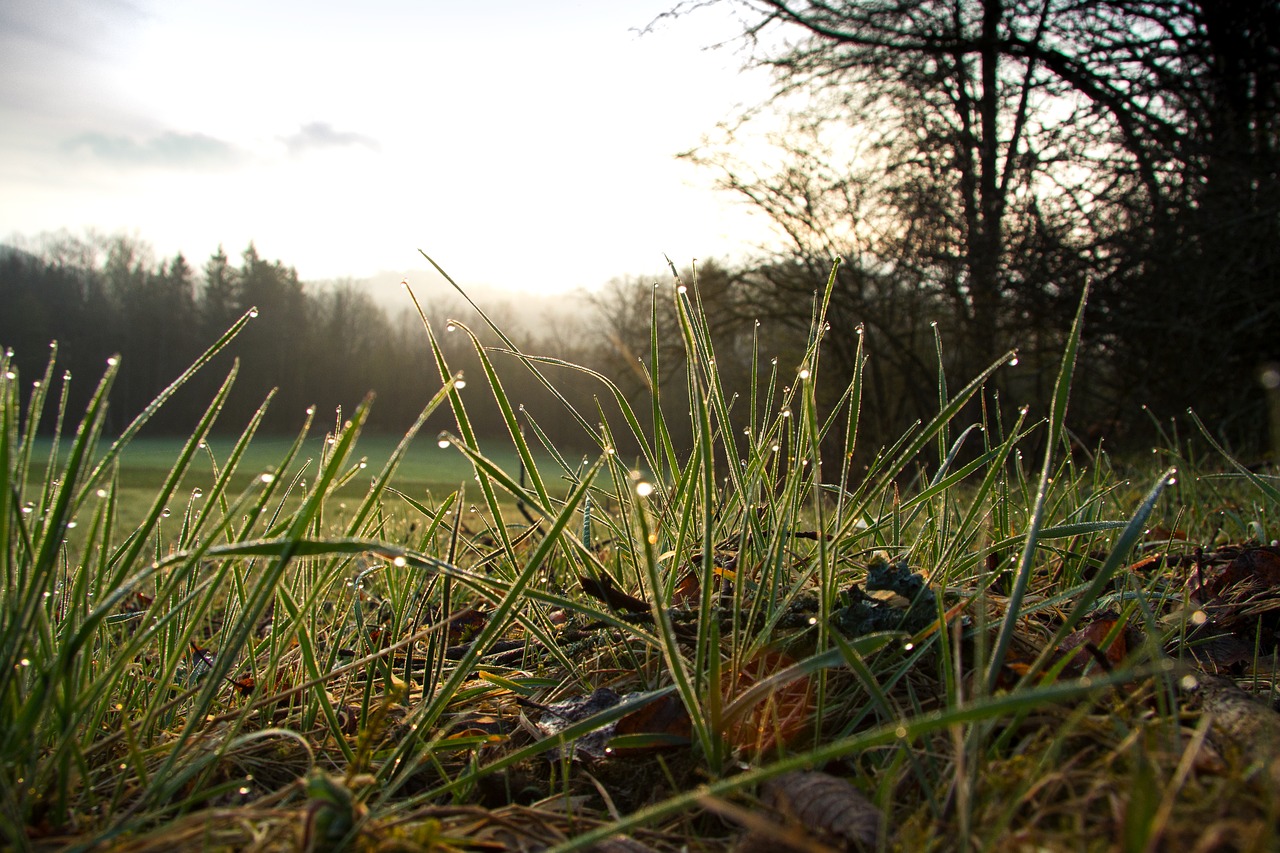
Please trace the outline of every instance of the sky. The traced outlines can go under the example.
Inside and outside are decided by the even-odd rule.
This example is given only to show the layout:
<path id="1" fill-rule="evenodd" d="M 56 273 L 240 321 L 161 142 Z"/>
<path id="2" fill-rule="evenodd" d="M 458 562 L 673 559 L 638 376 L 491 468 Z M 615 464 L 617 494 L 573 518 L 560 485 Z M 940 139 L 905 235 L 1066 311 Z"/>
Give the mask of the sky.
<path id="1" fill-rule="evenodd" d="M 368 276 L 381 271 L 427 269 L 421 248 L 462 283 L 547 292 L 598 286 L 617 276 L 650 274 L 665 269 L 664 254 L 677 263 L 740 257 L 773 239 L 766 221 L 714 186 L 714 173 L 674 157 L 714 132 L 716 125 L 768 96 L 768 78 L 739 72 L 744 58 L 733 45 L 714 49 L 741 32 L 727 8 L 703 9 L 644 31 L 675 0 L 551 0 L 304 2 L 251 0 L 7 0 L 0 4 L 0 242 L 52 232 L 127 234 L 148 243 L 160 258 L 182 252 L 198 269 L 221 243 L 233 258 L 253 240 L 261 256 L 296 267 L 303 281 Z"/>

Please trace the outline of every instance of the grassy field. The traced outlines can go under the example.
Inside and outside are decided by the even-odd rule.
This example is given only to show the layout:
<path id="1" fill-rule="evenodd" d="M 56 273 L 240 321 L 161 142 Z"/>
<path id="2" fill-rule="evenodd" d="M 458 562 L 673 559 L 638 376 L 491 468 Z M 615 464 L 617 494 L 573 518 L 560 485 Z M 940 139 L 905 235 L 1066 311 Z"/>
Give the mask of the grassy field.
<path id="1" fill-rule="evenodd" d="M 131 439 L 119 454 L 119 479 L 116 487 L 120 527 L 131 529 L 141 523 L 181 453 L 186 437 L 141 437 Z M 476 494 L 475 471 L 466 457 L 451 449 L 439 447 L 435 436 L 418 436 L 409 446 L 388 485 L 396 491 L 427 504 L 436 503 L 453 492 Z M 271 472 L 296 485 L 291 493 L 294 502 L 300 502 L 308 481 L 313 480 L 326 446 L 326 436 L 322 432 L 307 439 L 289 465 L 282 470 L 281 463 L 289 454 L 294 439 L 275 436 L 258 437 L 246 448 L 226 489 L 234 495 L 247 490 L 264 472 Z M 218 474 L 224 469 L 236 442 L 233 437 L 212 437 L 197 451 L 167 507 L 180 516 L 189 505 L 196 510 L 203 495 L 211 490 Z M 339 511 L 362 498 L 401 442 L 400 436 L 362 435 L 354 463 L 360 472 L 331 492 L 331 506 Z M 54 442 L 46 436 L 33 441 L 31 477 L 43 480 Z M 518 473 L 520 461 L 513 447 L 483 448 L 498 465 Z M 555 465 L 547 454 L 535 454 L 536 463 L 546 471 Z M 60 442 L 56 458 L 65 458 L 73 443 L 68 439 Z"/>
<path id="2" fill-rule="evenodd" d="M 966 423 L 959 417 L 1011 353 L 958 389 L 939 379 L 939 412 L 861 470 L 828 467 L 833 446 L 853 459 L 861 401 L 858 375 L 831 417 L 819 418 L 815 391 L 827 306 L 819 301 L 808 352 L 797 366 L 763 365 L 740 399 L 721 386 L 695 283 L 673 293 L 689 363 L 694 447 L 675 448 L 655 397 L 636 408 L 600 376 L 643 470 L 621 462 L 608 427 L 584 466 L 534 451 L 539 432 L 492 386 L 511 427 L 507 450 L 480 449 L 443 353 L 431 342 L 443 389 L 426 411 L 451 410 L 453 430 L 393 444 L 362 435 L 363 409 L 334 436 L 285 445 L 252 436 L 203 448 L 208 418 L 183 441 L 136 440 L 148 412 L 115 443 L 99 439 L 111 374 L 53 463 L 17 408 L 19 377 L 0 369 L 0 542 L 0 833 L 11 849 L 520 850 L 1269 850 L 1280 844 L 1280 714 L 1276 713 L 1280 479 L 1240 465 L 1205 432 L 1199 456 L 1165 437 L 1150 463 L 1123 472 L 1070 446 L 1065 427 L 1080 317 L 1062 361 L 1051 412 Z M 599 415 L 566 410 L 592 432 Z M 537 382 L 544 362 L 519 354 Z M 655 339 L 646 370 L 662 376 Z M 192 371 L 250 321 L 246 316 Z"/>

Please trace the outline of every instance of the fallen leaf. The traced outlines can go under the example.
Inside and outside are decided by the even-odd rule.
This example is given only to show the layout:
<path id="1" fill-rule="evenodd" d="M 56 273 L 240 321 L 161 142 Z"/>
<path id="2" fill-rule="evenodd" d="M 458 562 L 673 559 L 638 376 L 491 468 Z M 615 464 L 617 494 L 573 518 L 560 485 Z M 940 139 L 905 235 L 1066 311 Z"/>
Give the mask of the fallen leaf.
<path id="1" fill-rule="evenodd" d="M 1076 676 L 1083 673 L 1090 661 L 1095 661 L 1104 669 L 1108 671 L 1121 663 L 1128 653 L 1129 646 L 1128 629 L 1123 627 L 1109 644 L 1106 640 L 1117 624 L 1115 617 L 1100 617 L 1064 638 L 1058 648 L 1059 659 L 1063 656 L 1069 656 L 1070 660 L 1063 670 L 1064 675 Z"/>
<path id="2" fill-rule="evenodd" d="M 1205 674 L 1197 674 L 1192 689 L 1198 696 L 1203 712 L 1211 715 L 1210 741 L 1224 754 L 1230 754 L 1267 776 L 1272 785 L 1280 788 L 1280 713 L 1243 689 L 1232 679 Z"/>
<path id="3" fill-rule="evenodd" d="M 641 707 L 618 720 L 614 728 L 614 737 L 607 748 L 607 752 L 612 755 L 620 755 L 638 752 L 645 752 L 657 747 L 689 744 L 692 737 L 691 721 L 683 702 L 675 694 L 667 694 Z M 631 738 L 633 742 L 647 742 L 646 748 L 640 749 L 619 745 L 618 738 Z"/>
<path id="4" fill-rule="evenodd" d="M 817 771 L 796 771 L 766 781 L 762 787 L 762 802 L 791 822 L 799 825 L 818 840 L 837 840 L 846 848 L 875 847 L 884 830 L 885 816 L 862 792 L 847 780 Z"/>
<path id="5" fill-rule="evenodd" d="M 1220 598 L 1237 588 L 1244 587 L 1253 592 L 1271 591 L 1280 586 L 1280 547 L 1273 546 L 1247 547 L 1240 551 L 1222 571 L 1204 584 L 1203 590 L 1211 598 Z"/>
<path id="6" fill-rule="evenodd" d="M 724 736 L 738 748 L 755 755 L 763 754 L 790 743 L 806 730 L 812 718 L 814 702 L 809 677 L 803 676 L 779 685 L 729 721 Z M 752 687 L 792 665 L 794 661 L 779 652 L 766 651 L 742 665 L 737 671 L 724 675 L 722 692 L 727 710 Z"/>

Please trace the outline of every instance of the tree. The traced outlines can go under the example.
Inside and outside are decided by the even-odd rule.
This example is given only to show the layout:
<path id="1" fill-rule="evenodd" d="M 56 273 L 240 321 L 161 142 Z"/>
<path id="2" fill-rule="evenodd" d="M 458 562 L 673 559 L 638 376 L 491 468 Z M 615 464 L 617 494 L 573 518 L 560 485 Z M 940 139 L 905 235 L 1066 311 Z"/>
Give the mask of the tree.
<path id="1" fill-rule="evenodd" d="M 1275 175 L 1276 7 L 1273 3 L 1014 0 L 878 0 L 835 3 L 782 0 L 724 0 L 742 11 L 753 63 L 774 70 L 779 86 L 773 104 L 789 121 L 775 135 L 782 162 L 773 168 L 751 168 L 723 149 L 691 155 L 720 168 L 723 186 L 745 196 L 774 220 L 792 244 L 791 254 L 814 268 L 844 256 L 857 288 L 870 281 L 885 282 L 878 301 L 858 305 L 875 326 L 886 326 L 903 289 L 921 294 L 922 305 L 939 312 L 959 368 L 969 373 L 1010 345 L 1057 347 L 1047 329 L 1064 327 L 1086 278 L 1098 283 L 1090 356 L 1105 361 L 1109 395 L 1134 385 L 1127 358 L 1137 326 L 1127 321 L 1152 294 L 1134 283 L 1151 282 L 1175 243 L 1229 221 L 1205 205 L 1216 192 L 1260 200 L 1248 215 L 1275 227 Z M 1191 317 L 1212 303 L 1192 282 L 1214 267 L 1206 254 L 1180 251 L 1178 310 Z M 728 143 L 751 128 L 749 120 L 730 129 Z M 1198 386 L 1222 385 L 1227 375 L 1217 371 Z M 706 3 L 677 6 L 677 15 Z"/>
<path id="2" fill-rule="evenodd" d="M 242 302 L 237 272 L 231 265 L 223 248 L 220 244 L 217 250 L 209 259 L 204 268 L 204 282 L 200 303 L 200 310 L 202 330 L 206 336 L 212 335 L 214 339 L 229 327 L 242 314 Z"/>

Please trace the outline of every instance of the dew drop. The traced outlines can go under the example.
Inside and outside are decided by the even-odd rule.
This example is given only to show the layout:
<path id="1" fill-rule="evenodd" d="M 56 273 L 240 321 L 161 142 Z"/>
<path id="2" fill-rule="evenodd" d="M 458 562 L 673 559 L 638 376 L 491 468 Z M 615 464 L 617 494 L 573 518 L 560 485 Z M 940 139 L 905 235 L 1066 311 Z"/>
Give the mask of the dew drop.
<path id="1" fill-rule="evenodd" d="M 449 447 L 451 443 L 450 439 L 442 437 L 437 442 L 438 447 L 442 449 Z"/>
<path id="2" fill-rule="evenodd" d="M 107 491 L 101 488 L 95 491 L 98 498 L 105 498 L 107 495 Z"/>
<path id="3" fill-rule="evenodd" d="M 464 389 L 467 385 L 466 381 L 462 379 L 457 379 L 454 384 L 454 387 L 459 390 Z"/>
<path id="4" fill-rule="evenodd" d="M 802 368 L 798 374 L 799 379 L 804 380 L 810 378 L 811 374 L 810 370 L 807 368 Z"/>
<path id="5" fill-rule="evenodd" d="M 780 445 L 776 443 L 774 443 L 771 447 L 771 451 L 777 453 L 780 449 Z"/>
<path id="6" fill-rule="evenodd" d="M 407 559 L 403 556 L 397 556 L 392 561 L 393 565 L 399 568 L 404 568 L 407 564 Z"/>
<path id="7" fill-rule="evenodd" d="M 687 288 L 684 284 L 680 284 L 677 288 L 677 294 L 687 294 Z"/>
<path id="8" fill-rule="evenodd" d="M 161 516 L 164 518 L 168 518 L 172 515 L 170 508 L 166 507 L 162 510 Z"/>
<path id="9" fill-rule="evenodd" d="M 654 490 L 654 486 L 650 483 L 646 482 L 641 482 L 637 484 L 635 490 L 638 497 L 646 497 L 652 494 Z"/>
<path id="10" fill-rule="evenodd" d="M 264 484 L 269 484 L 275 481 L 275 475 L 271 473 L 267 472 L 260 475 L 260 482 Z"/>
<path id="11" fill-rule="evenodd" d="M 1017 366 L 1019 363 L 1019 358 L 1016 354 L 1010 359 L 1009 364 L 1011 366 Z"/>
<path id="12" fill-rule="evenodd" d="M 107 364 L 110 366 L 116 366 L 119 362 L 119 358 L 115 356 L 112 356 L 107 359 Z"/>
<path id="13" fill-rule="evenodd" d="M 453 333 L 456 329 L 456 325 L 451 322 L 446 324 L 446 333 Z"/>
<path id="14" fill-rule="evenodd" d="M 311 416 L 315 414 L 316 409 L 314 405 L 307 407 L 304 413 L 308 416 Z"/>
<path id="15" fill-rule="evenodd" d="M 251 318 L 257 318 L 259 314 L 258 308 L 256 306 L 249 309 L 248 316 Z"/>
<path id="16" fill-rule="evenodd" d="M 771 365 L 775 365 L 775 367 L 778 363 L 778 359 L 776 356 L 771 359 Z"/>
<path id="17" fill-rule="evenodd" d="M 204 494 L 201 488 L 195 488 L 192 493 L 193 498 L 198 499 L 202 498 Z"/>
<path id="18" fill-rule="evenodd" d="M 69 521 L 66 528 L 70 529 L 74 528 L 78 526 L 78 522 L 74 521 Z"/>
<path id="19" fill-rule="evenodd" d="M 5 378 L 9 380 L 13 380 L 16 379 L 16 373 L 13 371 L 6 371 Z"/>
<path id="20" fill-rule="evenodd" d="M 1198 680 L 1193 674 L 1186 674 L 1180 680 L 1180 686 L 1185 690 L 1194 690 L 1199 684 Z"/>
<path id="21" fill-rule="evenodd" d="M 791 418 L 792 413 L 789 407 L 787 408 L 783 408 L 780 413 L 782 418 Z"/>

